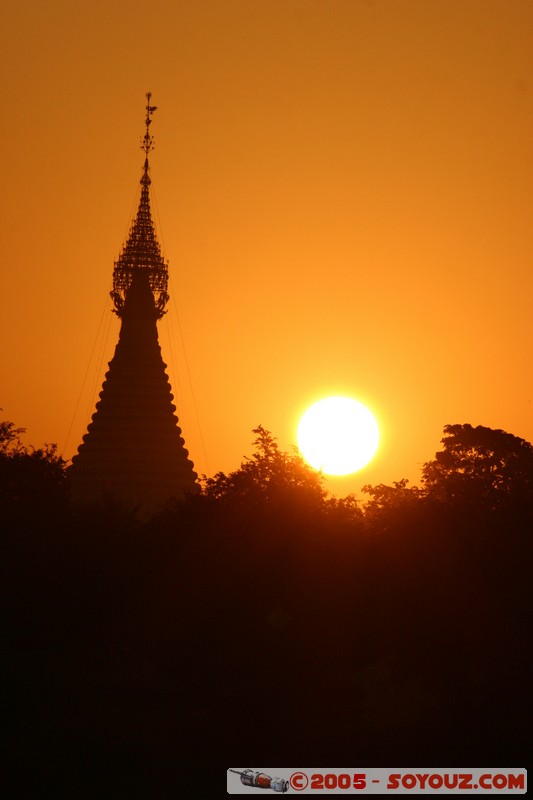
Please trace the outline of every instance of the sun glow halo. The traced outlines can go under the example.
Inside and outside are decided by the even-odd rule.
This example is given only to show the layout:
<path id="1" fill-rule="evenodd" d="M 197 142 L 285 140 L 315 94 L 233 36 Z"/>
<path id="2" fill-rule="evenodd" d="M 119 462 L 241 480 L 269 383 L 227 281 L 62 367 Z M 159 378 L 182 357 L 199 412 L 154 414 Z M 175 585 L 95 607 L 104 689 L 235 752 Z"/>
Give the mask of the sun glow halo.
<path id="1" fill-rule="evenodd" d="M 312 405 L 303 415 L 298 426 L 297 435 L 298 446 L 306 462 L 311 466 L 329 475 L 346 475 L 357 471 L 366 465 L 375 455 L 379 441 L 379 429 L 375 417 L 361 402 L 340 395 L 323 399 Z"/>

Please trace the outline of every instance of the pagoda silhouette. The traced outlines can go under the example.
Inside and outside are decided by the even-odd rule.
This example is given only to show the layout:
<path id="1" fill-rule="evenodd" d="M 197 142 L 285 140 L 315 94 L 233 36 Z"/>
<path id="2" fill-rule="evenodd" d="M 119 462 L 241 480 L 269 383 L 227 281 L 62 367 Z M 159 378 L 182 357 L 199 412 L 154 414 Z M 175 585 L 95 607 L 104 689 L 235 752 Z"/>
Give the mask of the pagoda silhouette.
<path id="1" fill-rule="evenodd" d="M 184 443 L 158 339 L 157 322 L 164 315 L 168 299 L 168 264 L 162 255 L 152 219 L 150 201 L 149 153 L 155 147 L 150 128 L 155 107 L 150 105 L 151 93 L 147 93 L 145 132 L 141 146 L 145 153 L 139 205 L 120 256 L 114 265 L 112 298 L 115 312 L 121 320 L 119 339 L 101 390 L 92 419 L 69 469 L 73 501 L 78 504 L 88 504 L 113 498 L 125 507 L 146 513 L 156 510 L 164 501 L 173 497 L 180 499 L 198 490 L 197 475 Z"/>

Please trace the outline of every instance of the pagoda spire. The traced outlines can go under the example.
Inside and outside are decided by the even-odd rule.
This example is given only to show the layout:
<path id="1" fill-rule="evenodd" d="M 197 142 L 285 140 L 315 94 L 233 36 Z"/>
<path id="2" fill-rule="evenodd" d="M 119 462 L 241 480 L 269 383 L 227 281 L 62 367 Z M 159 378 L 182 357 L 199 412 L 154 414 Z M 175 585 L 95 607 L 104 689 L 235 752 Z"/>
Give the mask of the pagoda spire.
<path id="1" fill-rule="evenodd" d="M 197 476 L 185 445 L 158 340 L 157 321 L 162 317 L 167 302 L 168 266 L 161 253 L 151 215 L 149 190 L 150 182 L 148 156 L 155 144 L 149 130 L 156 107 L 151 105 L 148 92 L 145 123 L 146 130 L 140 144 L 145 154 L 139 206 L 120 256 L 114 265 L 112 298 L 115 312 L 122 319 L 119 339 L 87 431 L 69 470 L 73 501 L 80 504 L 96 502 L 111 494 L 130 509 L 135 508 L 142 514 L 151 513 L 170 497 L 181 498 L 198 490 Z"/>
<path id="2" fill-rule="evenodd" d="M 143 170 L 140 181 L 141 189 L 140 199 L 136 215 L 130 228 L 126 242 L 118 259 L 114 264 L 112 297 L 115 312 L 119 317 L 123 316 L 126 296 L 136 273 L 140 270 L 146 271 L 154 300 L 154 305 L 158 320 L 163 316 L 168 299 L 168 264 L 162 255 L 151 213 L 150 197 L 149 154 L 156 145 L 150 131 L 153 115 L 158 107 L 150 105 L 151 93 L 147 92 L 146 99 L 145 133 L 141 140 L 141 148 L 145 154 Z"/>

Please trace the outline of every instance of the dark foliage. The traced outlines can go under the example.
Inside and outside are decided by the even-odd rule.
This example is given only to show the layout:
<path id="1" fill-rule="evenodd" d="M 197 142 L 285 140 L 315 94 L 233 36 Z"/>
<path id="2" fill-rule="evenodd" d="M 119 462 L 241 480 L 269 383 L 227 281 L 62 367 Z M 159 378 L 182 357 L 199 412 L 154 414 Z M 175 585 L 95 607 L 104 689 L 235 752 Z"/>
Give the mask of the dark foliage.
<path id="1" fill-rule="evenodd" d="M 434 460 L 425 464 L 423 470 L 423 482 L 428 495 L 445 503 L 457 506 L 482 506 L 489 509 L 531 507 L 533 500 L 533 447 L 529 442 L 500 430 L 495 430 L 481 426 L 474 427 L 468 424 L 460 425 L 447 425 L 444 429 L 443 450 L 437 453 Z"/>
<path id="2" fill-rule="evenodd" d="M 54 450 L 24 451 L 13 426 L 7 425 L 1 459 L 8 480 L 1 489 L 10 522 L 3 535 L 3 658 L 8 690 L 4 714 L 9 730 L 7 762 L 17 766 L 9 798 L 46 797 L 46 786 L 61 797 L 215 796 L 224 791 L 224 771 L 230 763 L 354 763 L 370 766 L 515 764 L 525 762 L 529 716 L 524 696 L 529 674 L 528 590 L 531 566 L 531 445 L 507 433 L 463 425 L 445 428 L 444 450 L 424 467 L 422 489 L 398 480 L 393 486 L 364 487 L 369 499 L 364 510 L 352 498 L 330 499 L 319 476 L 295 454 L 282 453 L 268 430 L 256 429 L 255 452 L 236 472 L 205 480 L 203 492 L 141 524 L 113 506 L 81 512 L 68 508 L 61 463 Z M 43 471 L 15 481 L 19 454 L 39 463 Z M 33 480 L 32 495 L 21 490 Z"/>
<path id="3" fill-rule="evenodd" d="M 57 453 L 56 445 L 45 444 L 39 449 L 25 447 L 22 443 L 20 437 L 25 431 L 21 428 L 16 428 L 12 422 L 0 422 L 0 512 L 6 521 L 10 516 L 17 517 L 34 514 L 40 517 L 51 512 L 56 512 L 65 505 L 67 497 L 67 484 L 64 461 Z"/>

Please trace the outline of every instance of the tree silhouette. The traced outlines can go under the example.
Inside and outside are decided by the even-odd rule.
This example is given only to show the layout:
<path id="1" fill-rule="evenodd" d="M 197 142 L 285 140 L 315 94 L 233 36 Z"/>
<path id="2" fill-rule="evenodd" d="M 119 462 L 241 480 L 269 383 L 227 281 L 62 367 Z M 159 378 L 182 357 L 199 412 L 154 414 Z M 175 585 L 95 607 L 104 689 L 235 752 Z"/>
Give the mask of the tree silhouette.
<path id="1" fill-rule="evenodd" d="M 369 495 L 371 499 L 365 504 L 364 513 L 367 525 L 380 531 L 387 530 L 401 519 L 411 518 L 413 513 L 418 510 L 423 493 L 417 486 L 409 487 L 407 478 L 399 481 L 394 481 L 392 486 L 381 484 L 376 486 L 366 485 L 362 488 L 363 492 Z"/>
<path id="2" fill-rule="evenodd" d="M 199 769 L 190 772 L 190 798 L 198 795 L 197 776 L 208 758 L 234 763 L 236 753 L 252 763 L 291 751 L 295 758 L 350 758 L 355 749 L 366 762 L 407 762 L 414 751 L 427 763 L 444 756 L 451 762 L 525 758 L 530 722 L 523 696 L 530 669 L 524 655 L 530 636 L 528 592 L 531 567 L 531 517 L 513 505 L 531 498 L 532 445 L 507 433 L 466 425 L 446 425 L 443 451 L 425 466 L 421 489 L 403 480 L 364 488 L 368 501 L 363 512 L 352 495 L 340 500 L 327 496 L 323 476 L 307 466 L 296 452 L 283 453 L 273 435 L 260 425 L 254 432 L 254 451 L 236 471 L 204 480 L 204 491 L 144 522 L 121 518 L 113 506 L 75 510 L 61 500 L 65 486 L 63 465 L 54 448 L 25 448 L 13 423 L 0 423 L 0 466 L 3 550 L 0 583 L 8 600 L 1 631 L 12 688 L 5 720 L 10 731 L 8 759 L 17 765 L 15 796 L 40 796 L 46 782 L 76 797 L 117 796 L 183 786 L 175 756 Z M 513 732 L 502 740 L 500 730 Z"/>
<path id="3" fill-rule="evenodd" d="M 362 523 L 363 513 L 354 494 L 341 498 L 330 496 L 324 486 L 325 478 L 324 474 L 307 465 L 295 447 L 291 452 L 282 452 L 273 434 L 260 425 L 252 431 L 256 437 L 253 443 L 255 451 L 251 457 L 245 457 L 239 469 L 227 474 L 220 472 L 211 478 L 203 478 L 203 497 L 191 497 L 188 502 L 193 506 L 206 499 L 221 505 L 251 509 L 260 508 L 264 511 L 284 514 L 294 519 L 294 515 L 299 516 L 302 523 L 317 514 L 325 521 L 344 527 Z"/>
<path id="4" fill-rule="evenodd" d="M 20 437 L 25 432 L 25 428 L 15 428 L 14 422 L 8 421 L 0 421 L 0 456 L 8 456 L 24 449 Z"/>
<path id="5" fill-rule="evenodd" d="M 313 504 L 320 504 L 325 500 L 327 493 L 324 487 L 324 476 L 307 465 L 297 452 L 287 453 L 282 451 L 273 435 L 261 425 L 253 430 L 256 437 L 253 443 L 257 451 L 250 457 L 245 457 L 239 469 L 227 475 L 221 471 L 213 477 L 204 480 L 204 495 L 217 500 L 250 501 L 264 503 L 278 503 L 291 497 L 299 497 Z"/>
<path id="6" fill-rule="evenodd" d="M 442 451 L 436 453 L 435 459 L 424 464 L 422 476 L 426 496 L 451 505 L 475 505 L 488 510 L 505 508 L 512 504 L 530 504 L 533 500 L 533 447 L 529 442 L 499 429 L 495 430 L 480 425 L 475 427 L 469 424 L 445 425 Z"/>
<path id="7" fill-rule="evenodd" d="M 57 446 L 53 444 L 45 444 L 39 448 L 24 446 L 20 437 L 25 432 L 25 428 L 17 428 L 11 421 L 1 421 L 0 426 L 0 508 L 6 513 L 11 510 L 25 515 L 33 511 L 38 516 L 45 510 L 49 510 L 65 504 L 67 496 L 67 483 L 64 460 L 57 452 Z"/>

